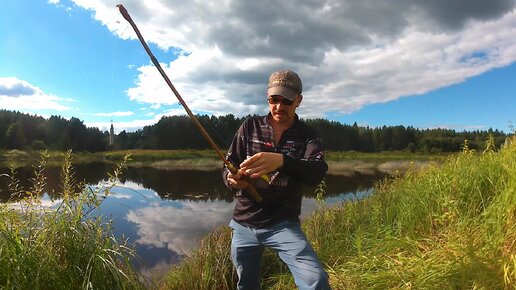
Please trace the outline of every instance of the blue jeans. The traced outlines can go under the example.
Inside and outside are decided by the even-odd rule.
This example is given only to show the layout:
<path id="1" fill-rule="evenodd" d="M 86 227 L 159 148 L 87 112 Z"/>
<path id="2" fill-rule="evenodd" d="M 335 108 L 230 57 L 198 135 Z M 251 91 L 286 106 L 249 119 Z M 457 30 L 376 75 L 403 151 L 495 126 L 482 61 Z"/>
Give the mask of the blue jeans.
<path id="1" fill-rule="evenodd" d="M 291 222 L 287 221 L 281 222 L 268 228 L 252 228 L 241 225 L 232 219 L 229 225 L 233 230 L 231 249 L 231 258 L 236 268 L 239 280 L 238 279 L 237 289 L 260 289 L 260 271 L 262 254 L 265 246 L 272 248 L 286 264 L 289 268 L 299 289 L 330 289 L 328 282 L 328 276 L 317 257 L 315 252 L 311 246 L 302 230 L 299 222 Z"/>

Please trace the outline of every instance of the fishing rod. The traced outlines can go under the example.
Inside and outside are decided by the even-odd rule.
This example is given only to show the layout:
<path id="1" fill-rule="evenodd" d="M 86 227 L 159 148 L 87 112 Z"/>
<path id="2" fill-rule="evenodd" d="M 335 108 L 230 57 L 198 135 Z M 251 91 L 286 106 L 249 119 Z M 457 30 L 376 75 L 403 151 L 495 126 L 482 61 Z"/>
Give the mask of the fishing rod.
<path id="1" fill-rule="evenodd" d="M 122 4 L 118 4 L 117 6 L 122 15 L 129 23 L 132 27 L 151 60 L 160 73 L 193 122 L 206 140 L 216 152 L 219 158 L 221 159 L 232 174 L 238 174 L 238 169 L 234 164 L 227 160 L 219 147 L 211 137 L 196 117 L 189 108 L 164 71 L 159 63 L 146 43 L 138 28 L 125 8 Z M 246 175 L 242 175 L 242 179 L 248 182 L 248 186 L 244 190 L 248 192 L 255 201 L 260 202 L 262 201 L 262 197 L 251 183 L 250 177 Z"/>

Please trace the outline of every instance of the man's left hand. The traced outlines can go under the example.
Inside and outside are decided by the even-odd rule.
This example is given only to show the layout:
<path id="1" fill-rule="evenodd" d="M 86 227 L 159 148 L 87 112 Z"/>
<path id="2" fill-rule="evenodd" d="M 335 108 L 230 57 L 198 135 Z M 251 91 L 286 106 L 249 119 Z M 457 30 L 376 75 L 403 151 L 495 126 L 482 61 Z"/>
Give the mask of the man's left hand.
<path id="1" fill-rule="evenodd" d="M 279 153 L 267 152 L 261 152 L 253 155 L 242 162 L 240 166 L 241 171 L 248 175 L 252 178 L 257 178 L 261 176 L 269 173 L 283 166 L 283 155 Z"/>

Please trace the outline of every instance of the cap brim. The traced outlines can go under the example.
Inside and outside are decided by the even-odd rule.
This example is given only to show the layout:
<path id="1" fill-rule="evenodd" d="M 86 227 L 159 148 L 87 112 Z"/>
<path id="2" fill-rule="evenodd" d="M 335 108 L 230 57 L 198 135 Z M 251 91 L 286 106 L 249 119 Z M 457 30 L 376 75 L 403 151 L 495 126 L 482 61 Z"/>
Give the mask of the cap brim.
<path id="1" fill-rule="evenodd" d="M 267 90 L 269 98 L 270 96 L 279 95 L 286 98 L 290 100 L 293 100 L 300 94 L 295 91 L 291 89 L 285 87 L 281 87 L 277 86 L 278 87 L 272 87 Z"/>

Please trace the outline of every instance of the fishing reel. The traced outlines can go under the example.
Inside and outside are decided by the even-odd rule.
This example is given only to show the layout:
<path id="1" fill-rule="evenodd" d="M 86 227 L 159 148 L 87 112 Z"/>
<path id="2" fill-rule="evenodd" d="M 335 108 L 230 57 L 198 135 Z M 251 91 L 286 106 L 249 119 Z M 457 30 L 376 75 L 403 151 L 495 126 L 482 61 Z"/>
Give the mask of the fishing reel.
<path id="1" fill-rule="evenodd" d="M 257 189 L 265 189 L 269 187 L 271 179 L 270 178 L 268 175 L 263 175 L 258 178 L 248 178 L 250 179 L 250 183 Z"/>
<path id="2" fill-rule="evenodd" d="M 241 179 L 247 182 L 257 189 L 265 189 L 269 187 L 271 180 L 271 179 L 267 174 L 263 175 L 258 178 L 252 178 L 248 175 L 242 174 Z M 238 168 L 234 165 L 231 163 L 227 163 L 227 167 L 232 174 L 237 174 L 238 172 Z"/>

